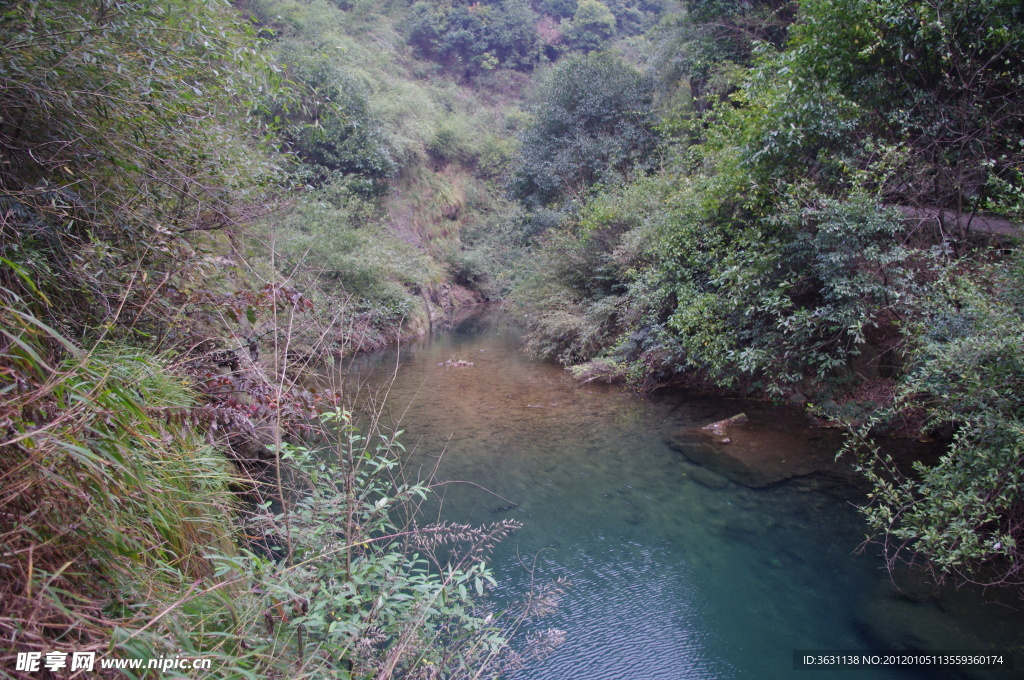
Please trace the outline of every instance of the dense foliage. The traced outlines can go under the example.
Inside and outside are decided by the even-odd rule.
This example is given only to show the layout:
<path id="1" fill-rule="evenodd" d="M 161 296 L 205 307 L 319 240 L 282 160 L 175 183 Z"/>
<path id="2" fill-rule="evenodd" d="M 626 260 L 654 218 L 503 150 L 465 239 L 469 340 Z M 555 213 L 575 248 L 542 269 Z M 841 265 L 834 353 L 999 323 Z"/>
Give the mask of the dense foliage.
<path id="1" fill-rule="evenodd" d="M 533 330 L 531 348 L 574 365 L 580 374 L 623 377 L 645 387 L 677 381 L 815 403 L 820 412 L 854 427 L 901 427 L 906 434 L 953 434 L 943 463 L 910 476 L 869 455 L 863 462 L 878 491 L 866 512 L 895 557 L 921 554 L 941 573 L 1016 584 L 1024 489 L 1015 472 L 1020 444 L 1014 407 L 995 394 L 999 380 L 1009 385 L 1021 351 L 1007 343 L 1017 322 L 1012 299 L 1017 274 L 997 275 L 1001 262 L 1016 261 L 1011 236 L 1019 235 L 1024 147 L 1023 91 L 1024 17 L 1019 4 L 994 0 L 908 2 L 826 1 L 799 4 L 688 2 L 688 15 L 661 26 L 654 57 L 668 161 L 655 176 L 601 189 L 567 221 L 544 235 L 535 270 L 517 293 Z M 527 176 L 533 181 L 554 164 L 535 163 Z"/>
<path id="2" fill-rule="evenodd" d="M 397 165 L 380 123 L 370 110 L 368 86 L 351 74 L 323 59 L 312 58 L 300 53 L 297 45 L 288 45 L 293 53 L 284 52 L 280 57 L 295 65 L 289 68 L 289 75 L 300 83 L 304 97 L 298 103 L 286 101 L 270 103 L 266 114 L 280 129 L 278 133 L 287 151 L 293 153 L 298 163 L 293 170 L 298 180 L 313 186 L 320 186 L 333 180 L 348 180 L 346 184 L 364 194 L 374 195 L 386 191 L 387 181 L 397 172 Z"/>
<path id="3" fill-rule="evenodd" d="M 467 170 L 442 175 L 441 159 L 472 165 L 494 178 L 509 154 L 495 137 L 453 136 L 440 125 L 457 90 L 414 85 L 407 70 L 391 76 L 398 94 L 382 102 L 370 73 L 387 73 L 395 64 L 358 62 L 386 51 L 362 51 L 346 62 L 327 58 L 323 52 L 363 37 L 339 8 L 322 3 L 244 3 L 245 16 L 226 2 L 10 2 L 0 17 L 0 517 L 3 674 L 17 676 L 13 653 L 96 650 L 100 656 L 143 658 L 179 654 L 212 658 L 218 677 L 368 677 L 386 673 L 488 677 L 516 661 L 505 645 L 511 629 L 477 607 L 486 583 L 485 546 L 515 527 L 420 527 L 411 522 L 425 489 L 389 485 L 396 443 L 363 439 L 346 421 L 339 392 L 303 389 L 306 363 L 388 341 L 431 307 L 427 287 L 448 280 L 447 264 L 385 227 L 384 215 L 401 201 L 384 194 L 436 186 L 438 215 L 411 201 L 426 245 L 454 209 L 491 210 L 500 200 L 479 189 L 471 200 L 455 189 Z M 362 14 L 371 29 L 400 42 L 389 18 Z M 300 448 L 309 441 L 336 443 L 313 458 Z M 425 561 L 442 544 L 452 562 Z M 326 576 L 341 577 L 332 591 L 322 588 Z"/>
<path id="4" fill-rule="evenodd" d="M 601 53 L 563 59 L 547 76 L 539 89 L 534 119 L 523 133 L 512 179 L 512 194 L 530 207 L 539 207 L 580 198 L 594 184 L 614 184 L 626 181 L 635 174 L 652 168 L 657 141 L 653 129 L 653 83 L 634 67 L 614 54 Z"/>
<path id="5" fill-rule="evenodd" d="M 1008 0 L 751 0 L 484 0 L 352 1 L 301 0 L 82 2 L 9 2 L 0 18 L 0 500 L 2 632 L 26 651 L 71 647 L 141 657 L 178 652 L 217 657 L 223 676 L 490 677 L 518 663 L 506 644 L 515 628 L 481 607 L 485 547 L 515 527 L 419 526 L 412 511 L 427 489 L 391 482 L 398 441 L 357 430 L 337 393 L 302 389 L 302 366 L 423 331 L 460 303 L 513 294 L 531 329 L 529 348 L 591 377 L 622 378 L 643 389 L 678 382 L 803 403 L 851 429 L 850 449 L 875 487 L 864 512 L 893 561 L 922 559 L 938 576 L 998 584 L 1024 583 L 1024 436 L 1020 390 L 1024 317 L 1019 229 L 1024 209 L 1024 8 Z M 934 465 L 901 470 L 871 439 L 884 430 L 945 440 L 946 454 Z M 258 510 L 241 521 L 238 486 L 258 496 Z"/>
<path id="6" fill-rule="evenodd" d="M 220 4 L 172 2 L 100 4 L 85 12 L 79 2 L 55 2 L 17 4 L 4 13 L 0 27 L 0 51 L 4 55 L 0 81 L 0 255 L 22 268 L 60 310 L 60 323 L 76 336 L 89 324 L 119 308 L 138 332 L 159 333 L 155 313 L 168 311 L 153 287 L 185 289 L 189 271 L 202 266 L 202 256 L 181 238 L 185 234 L 215 231 L 232 226 L 265 210 L 274 167 L 253 148 L 259 128 L 243 129 L 258 94 L 272 80 L 249 29 Z M 21 280 L 7 271 L 0 282 L 7 288 L 28 293 Z"/>
<path id="7" fill-rule="evenodd" d="M 913 475 L 894 474 L 891 458 L 868 446 L 865 466 L 875 486 L 867 516 L 874 530 L 886 534 L 893 559 L 916 553 L 924 556 L 938 575 L 988 584 L 1015 585 L 1021 582 L 1020 542 L 1024 508 L 1021 489 L 1024 484 L 1024 406 L 1021 389 L 1024 372 L 1020 343 L 1024 322 L 1021 257 L 1017 252 L 1004 263 L 983 265 L 968 272 L 951 270 L 944 273 L 921 303 L 921 314 L 908 332 L 910 360 L 893 404 L 879 417 L 900 419 L 926 408 L 927 428 L 956 428 L 951 443 L 939 462 L 931 467 L 918 464 Z"/>
<path id="8" fill-rule="evenodd" d="M 477 76 L 497 68 L 530 71 L 539 64 L 556 59 L 566 51 L 589 52 L 609 47 L 614 37 L 636 35 L 651 27 L 663 13 L 667 3 L 656 0 L 613 0 L 607 3 L 596 0 L 487 0 L 481 3 L 464 0 L 417 0 L 410 9 L 407 31 L 408 41 L 419 57 L 435 61 L 448 70 L 464 77 Z"/>
<path id="9" fill-rule="evenodd" d="M 409 41 L 422 57 L 438 61 L 450 69 L 471 74 L 500 67 L 523 70 L 531 69 L 542 57 L 544 44 L 535 27 L 538 18 L 526 0 L 503 0 L 491 3 L 437 3 L 420 0 L 412 6 L 409 29 Z"/>

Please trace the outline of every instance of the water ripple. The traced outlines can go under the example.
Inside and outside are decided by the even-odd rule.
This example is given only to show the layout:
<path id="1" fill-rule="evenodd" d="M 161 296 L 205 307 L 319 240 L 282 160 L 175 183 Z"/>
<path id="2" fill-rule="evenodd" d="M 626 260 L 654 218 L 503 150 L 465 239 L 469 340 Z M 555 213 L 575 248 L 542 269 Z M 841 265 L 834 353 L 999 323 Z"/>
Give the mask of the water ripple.
<path id="1" fill-rule="evenodd" d="M 442 451 L 441 478 L 472 481 L 473 485 L 445 485 L 443 504 L 432 511 L 449 520 L 485 523 L 508 517 L 524 522 L 524 529 L 498 546 L 491 562 L 501 584 L 493 599 L 508 606 L 534 583 L 561 577 L 573 582 L 556 613 L 532 624 L 527 632 L 555 628 L 566 631 L 566 642 L 548 658 L 519 670 L 510 680 L 771 680 L 787 678 L 819 680 L 832 674 L 792 670 L 794 649 L 877 649 L 886 645 L 955 649 L 959 641 L 971 640 L 968 650 L 992 640 L 1019 641 L 1024 624 L 1001 608 L 982 610 L 977 599 L 946 599 L 942 608 L 928 604 L 929 594 L 916 599 L 897 597 L 877 558 L 850 555 L 863 538 L 864 525 L 848 500 L 806 479 L 757 490 L 747 489 L 689 463 L 663 443 L 663 431 L 734 414 L 738 403 L 691 399 L 679 404 L 644 401 L 608 385 L 576 386 L 558 366 L 529 361 L 518 350 L 518 337 L 505 326 L 486 321 L 457 335 L 440 335 L 410 349 L 388 401 L 408 432 L 409 469 L 432 469 Z M 867 672 L 843 671 L 841 679 L 940 678 L 934 673 L 876 669 Z M 472 358 L 473 368 L 449 369 L 437 365 L 451 358 Z M 374 360 L 390 375 L 394 357 Z M 953 619 L 946 611 L 958 608 L 968 615 Z"/>

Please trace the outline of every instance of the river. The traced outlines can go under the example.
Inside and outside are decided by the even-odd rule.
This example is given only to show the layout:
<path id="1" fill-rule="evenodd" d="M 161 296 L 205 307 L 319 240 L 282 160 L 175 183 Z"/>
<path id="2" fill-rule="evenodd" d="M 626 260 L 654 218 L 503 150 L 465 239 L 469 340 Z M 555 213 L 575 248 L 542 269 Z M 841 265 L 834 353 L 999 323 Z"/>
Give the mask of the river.
<path id="1" fill-rule="evenodd" d="M 507 518 L 519 520 L 524 528 L 500 544 L 490 560 L 500 586 L 491 595 L 504 603 L 528 590 L 532 582 L 563 578 L 571 583 L 556 613 L 531 626 L 563 630 L 566 641 L 554 653 L 517 671 L 514 680 L 861 678 L 1010 678 L 1010 671 L 893 668 L 794 670 L 795 650 L 938 651 L 1022 648 L 1022 617 L 1017 610 L 987 602 L 995 597 L 968 590 L 939 592 L 906 578 L 896 589 L 874 547 L 857 554 L 867 530 L 854 505 L 863 497 L 863 489 L 825 474 L 801 476 L 762 488 L 752 488 L 699 466 L 666 444 L 665 433 L 746 412 L 783 423 L 794 414 L 757 403 L 669 394 L 644 399 L 613 385 L 575 383 L 561 367 L 523 356 L 519 331 L 498 313 L 485 312 L 421 341 L 357 359 L 347 370 L 347 382 L 386 394 L 384 421 L 405 430 L 409 473 L 438 471 L 441 519 L 481 524 Z M 472 366 L 445 366 L 448 361 L 472 362 Z"/>

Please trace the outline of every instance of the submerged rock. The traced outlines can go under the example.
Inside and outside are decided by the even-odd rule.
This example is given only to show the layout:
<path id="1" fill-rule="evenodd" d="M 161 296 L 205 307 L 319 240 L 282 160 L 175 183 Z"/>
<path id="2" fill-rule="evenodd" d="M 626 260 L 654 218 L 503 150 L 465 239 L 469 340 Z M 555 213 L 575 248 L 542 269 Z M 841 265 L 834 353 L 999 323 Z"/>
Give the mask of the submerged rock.
<path id="1" fill-rule="evenodd" d="M 669 445 L 682 453 L 689 461 L 738 483 L 754 488 L 763 488 L 791 478 L 821 472 L 843 474 L 847 472 L 846 466 L 837 464 L 833 459 L 841 443 L 839 433 L 810 429 L 800 422 L 776 412 L 767 412 L 752 418 L 743 413 L 706 425 L 686 428 L 669 434 L 666 439 Z"/>
<path id="2" fill-rule="evenodd" d="M 879 648 L 923 654 L 947 653 L 951 650 L 972 650 L 978 652 L 1015 649 L 1020 643 L 1017 612 L 1005 602 L 999 603 L 999 594 L 988 594 L 985 598 L 994 599 L 979 609 L 977 602 L 982 599 L 981 593 L 970 588 L 961 593 L 946 588 L 942 592 L 918 587 L 906 592 L 891 592 L 888 597 L 874 597 L 867 600 L 858 622 L 866 638 Z M 959 678 L 983 680 L 1018 678 L 1020 670 L 958 667 Z"/>
<path id="3" fill-rule="evenodd" d="M 713 471 L 698 465 L 687 465 L 686 470 L 686 475 L 700 485 L 713 490 L 719 490 L 728 487 L 730 483 L 725 477 Z"/>
<path id="4" fill-rule="evenodd" d="M 460 359 L 458 360 L 453 359 L 449 359 L 446 361 L 436 365 L 451 368 L 473 367 L 475 364 L 469 361 Z"/>

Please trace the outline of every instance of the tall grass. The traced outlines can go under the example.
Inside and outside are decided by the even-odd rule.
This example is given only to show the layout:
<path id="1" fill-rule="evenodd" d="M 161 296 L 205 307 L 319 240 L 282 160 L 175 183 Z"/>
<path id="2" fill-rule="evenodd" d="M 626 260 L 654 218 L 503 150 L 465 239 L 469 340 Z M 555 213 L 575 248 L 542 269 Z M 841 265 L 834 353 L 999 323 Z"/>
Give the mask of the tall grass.
<path id="1" fill-rule="evenodd" d="M 0 443 L 0 550 L 0 630 L 16 651 L 109 650 L 115 628 L 139 626 L 185 588 L 214 578 L 210 553 L 235 554 L 231 519 L 235 502 L 228 490 L 228 462 L 203 439 L 189 414 L 196 401 L 185 383 L 166 371 L 162 360 L 142 350 L 97 341 L 90 349 L 79 348 L 34 315 L 21 300 L 5 289 L 0 297 L 0 367 L 5 379 L 0 423 L 5 428 Z M 15 667 L 5 655 L 2 673 Z"/>

